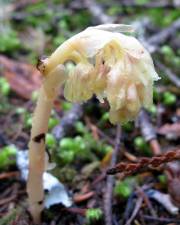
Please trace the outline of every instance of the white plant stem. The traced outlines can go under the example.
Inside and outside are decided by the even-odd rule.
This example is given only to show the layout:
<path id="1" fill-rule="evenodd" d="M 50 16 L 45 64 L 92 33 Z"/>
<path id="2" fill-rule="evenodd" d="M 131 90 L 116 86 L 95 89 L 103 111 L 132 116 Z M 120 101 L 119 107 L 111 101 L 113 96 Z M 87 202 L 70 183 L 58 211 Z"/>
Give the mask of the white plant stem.
<path id="1" fill-rule="evenodd" d="M 48 122 L 53 104 L 54 100 L 57 95 L 59 86 L 61 85 L 64 79 L 64 66 L 59 66 L 45 78 L 42 86 L 40 90 L 37 105 L 33 117 L 31 135 L 29 146 L 29 174 L 27 186 L 27 190 L 29 199 L 29 205 L 31 214 L 35 223 L 39 224 L 41 220 L 41 213 L 44 207 L 44 201 L 43 178 L 43 174 L 45 170 L 45 135 L 48 129 Z"/>

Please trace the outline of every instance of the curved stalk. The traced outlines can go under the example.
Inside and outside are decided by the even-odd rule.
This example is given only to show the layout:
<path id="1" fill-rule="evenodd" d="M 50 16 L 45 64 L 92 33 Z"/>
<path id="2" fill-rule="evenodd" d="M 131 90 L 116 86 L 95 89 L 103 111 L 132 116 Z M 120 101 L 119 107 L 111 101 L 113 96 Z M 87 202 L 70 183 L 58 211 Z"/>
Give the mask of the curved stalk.
<path id="1" fill-rule="evenodd" d="M 46 77 L 40 90 L 37 105 L 33 117 L 31 135 L 29 146 L 29 174 L 27 186 L 27 190 L 29 199 L 30 211 L 34 221 L 37 225 L 41 220 L 41 213 L 43 209 L 44 205 L 44 201 L 43 178 L 43 174 L 45 170 L 45 136 L 47 132 L 48 128 L 48 122 L 53 104 L 54 100 L 57 95 L 59 86 L 62 84 L 65 78 L 65 72 L 64 68 L 61 64 L 51 73 Z"/>

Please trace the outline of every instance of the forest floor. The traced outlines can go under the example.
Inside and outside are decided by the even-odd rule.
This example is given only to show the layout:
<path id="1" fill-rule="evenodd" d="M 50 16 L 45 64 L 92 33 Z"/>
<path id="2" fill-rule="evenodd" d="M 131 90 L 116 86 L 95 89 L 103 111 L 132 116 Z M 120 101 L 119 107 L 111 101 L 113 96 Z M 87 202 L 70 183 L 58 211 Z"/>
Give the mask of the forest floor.
<path id="1" fill-rule="evenodd" d="M 142 109 L 136 121 L 116 126 L 109 123 L 108 103 L 100 104 L 95 97 L 83 105 L 73 104 L 65 100 L 62 91 L 55 103 L 48 126 L 49 130 L 46 139 L 47 148 L 56 167 L 49 172 L 57 178 L 63 186 L 59 203 L 45 209 L 42 216 L 42 225 L 94 225 L 128 225 L 132 224 L 139 225 L 180 224 L 180 216 L 179 212 L 180 202 L 180 146 L 179 142 L 180 134 L 180 78 L 177 74 L 180 70 L 180 7 L 178 2 L 169 0 L 155 1 L 146 0 L 112 1 L 102 1 L 79 0 L 75 1 L 63 0 L 59 1 L 55 0 L 51 1 L 20 0 L 22 1 L 0 1 L 0 34 L 0 138 L 0 225 L 32 225 L 32 219 L 28 211 L 28 205 L 25 180 L 21 179 L 23 170 L 18 162 L 19 152 L 27 152 L 33 113 L 37 98 L 37 91 L 41 82 L 41 76 L 36 67 L 38 58 L 43 55 L 49 55 L 65 40 L 89 26 L 106 23 L 132 24 L 135 28 L 135 35 L 146 47 L 151 52 L 155 67 L 161 79 L 155 85 L 153 93 L 154 104 L 149 109 Z M 117 168 L 114 175 L 107 175 L 108 168 Z M 71 203 L 71 207 L 66 207 L 65 200 L 66 196 Z M 144 163 L 143 158 L 149 159 Z M 121 162 L 120 167 L 115 166 Z"/>

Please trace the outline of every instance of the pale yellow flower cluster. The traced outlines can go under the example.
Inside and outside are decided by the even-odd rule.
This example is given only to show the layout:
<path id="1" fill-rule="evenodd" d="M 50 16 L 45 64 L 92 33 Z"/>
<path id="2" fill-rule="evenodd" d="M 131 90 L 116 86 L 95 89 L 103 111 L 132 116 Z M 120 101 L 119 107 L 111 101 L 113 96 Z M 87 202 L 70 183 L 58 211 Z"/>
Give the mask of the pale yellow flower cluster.
<path id="1" fill-rule="evenodd" d="M 152 95 L 153 81 L 160 79 L 155 71 L 153 63 L 150 55 L 142 45 L 136 38 L 120 33 L 121 32 L 130 32 L 130 26 L 113 24 L 111 25 L 103 25 L 95 27 L 91 27 L 69 39 L 54 52 L 47 61 L 45 74 L 47 74 L 59 65 L 71 60 L 75 63 L 75 67 L 66 75 L 64 93 L 67 100 L 74 102 L 82 102 L 88 100 L 95 94 L 102 103 L 105 98 L 109 102 L 110 108 L 110 119 L 112 123 L 123 123 L 127 121 L 132 120 L 136 117 L 139 111 L 142 106 L 147 107 L 151 105 L 152 101 Z"/>

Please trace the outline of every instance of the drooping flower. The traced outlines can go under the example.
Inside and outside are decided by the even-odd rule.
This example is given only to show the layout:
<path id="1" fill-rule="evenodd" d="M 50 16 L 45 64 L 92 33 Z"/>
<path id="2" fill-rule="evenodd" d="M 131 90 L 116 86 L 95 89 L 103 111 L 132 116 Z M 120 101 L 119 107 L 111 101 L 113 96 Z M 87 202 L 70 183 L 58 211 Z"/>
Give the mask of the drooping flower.
<path id="1" fill-rule="evenodd" d="M 76 67 L 67 74 L 65 81 L 64 95 L 69 101 L 76 102 L 81 102 L 86 101 L 92 97 L 94 93 L 102 103 L 104 98 L 107 98 L 110 106 L 110 119 L 112 123 L 122 123 L 135 118 L 142 106 L 147 107 L 152 103 L 152 91 L 153 81 L 158 80 L 159 78 L 156 72 L 150 55 L 148 52 L 136 38 L 120 33 L 121 32 L 130 32 L 132 27 L 124 25 L 116 25 L 112 24 L 88 28 L 82 32 L 74 36 L 68 40 L 57 49 L 45 62 L 44 74 L 48 76 L 52 70 L 60 64 L 63 64 L 70 60 L 74 62 Z"/>
<path id="2" fill-rule="evenodd" d="M 53 102 L 57 96 L 59 87 L 63 82 L 65 86 L 64 91 L 65 97 L 69 100 L 75 102 L 82 102 L 88 100 L 95 94 L 101 102 L 106 98 L 110 106 L 110 119 L 112 123 L 122 123 L 126 121 L 134 119 L 137 115 L 141 106 L 149 106 L 152 101 L 152 89 L 153 81 L 159 79 L 155 71 L 150 55 L 135 38 L 122 34 L 122 32 L 127 32 L 131 31 L 131 27 L 123 25 L 109 24 L 111 25 L 103 25 L 89 28 L 82 32 L 74 36 L 65 42 L 48 58 L 41 61 L 38 67 L 44 77 L 43 83 L 40 90 L 37 105 L 34 114 L 32 124 L 31 136 L 29 144 L 29 174 L 27 186 L 27 190 L 29 197 L 29 203 L 31 214 L 35 223 L 39 225 L 44 203 L 43 175 L 46 166 L 45 151 L 45 135 L 48 129 L 48 120 L 53 106 Z M 69 73 L 66 67 L 66 63 L 73 60 L 75 67 Z"/>

